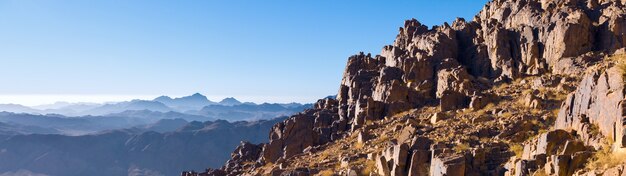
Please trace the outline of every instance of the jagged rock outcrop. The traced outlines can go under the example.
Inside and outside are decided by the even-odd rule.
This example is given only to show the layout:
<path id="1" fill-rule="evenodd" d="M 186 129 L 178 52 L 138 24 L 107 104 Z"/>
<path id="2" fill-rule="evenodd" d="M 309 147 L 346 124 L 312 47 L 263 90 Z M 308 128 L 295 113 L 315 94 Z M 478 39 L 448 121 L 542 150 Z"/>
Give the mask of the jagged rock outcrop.
<path id="1" fill-rule="evenodd" d="M 614 150 L 621 151 L 624 147 L 624 112 L 623 108 L 624 92 L 624 70 L 616 66 L 615 61 L 594 66 L 587 69 L 582 77 L 577 89 L 568 95 L 561 105 L 557 118 L 553 127 L 555 130 L 540 135 L 538 139 L 530 141 L 525 144 L 523 154 L 520 159 L 516 161 L 516 167 L 512 170 L 515 175 L 527 175 L 523 173 L 542 172 L 553 175 L 573 175 L 585 165 L 590 160 L 593 153 L 599 150 Z M 603 174 L 612 175 L 610 170 Z"/>
<path id="2" fill-rule="evenodd" d="M 573 135 L 566 131 L 562 130 L 555 130 L 540 135 L 537 139 L 527 142 L 524 147 L 522 156 L 515 163 L 514 168 L 510 168 L 508 173 L 516 175 L 529 175 L 536 172 L 542 172 L 549 175 L 572 175 L 577 170 L 584 166 L 583 163 L 587 161 L 591 155 L 586 146 L 580 141 L 576 139 Z"/>
<path id="3" fill-rule="evenodd" d="M 616 67 L 613 67 L 604 71 L 600 69 L 596 70 L 592 70 L 584 76 L 577 90 L 568 96 L 564 102 L 555 124 L 555 128 L 560 129 L 564 129 L 578 132 L 582 140 L 588 145 L 597 146 L 601 145 L 598 136 L 593 136 L 594 133 L 598 133 L 615 141 L 616 147 L 626 147 L 624 129 L 624 101 L 626 98 L 624 94 L 624 80 L 622 70 Z"/>
<path id="4" fill-rule="evenodd" d="M 548 174 L 570 175 L 584 163 L 592 150 L 585 146 L 596 144 L 598 139 L 590 134 L 590 124 L 598 124 L 601 134 L 622 143 L 623 135 L 622 116 L 623 80 L 617 70 L 585 72 L 593 65 L 605 60 L 604 56 L 626 46 L 626 2 L 616 0 L 495 0 L 488 3 L 472 21 L 457 19 L 453 23 L 429 28 L 414 19 L 406 21 L 392 45 L 383 47 L 381 54 L 376 56 L 360 53 L 349 58 L 336 99 L 325 99 L 318 101 L 314 108 L 293 116 L 275 126 L 270 133 L 270 142 L 263 145 L 255 167 L 270 163 L 280 166 L 290 158 L 302 155 L 306 148 L 309 152 L 315 147 L 344 138 L 352 133 L 361 133 L 369 121 L 385 121 L 408 110 L 436 106 L 438 111 L 429 122 L 435 125 L 443 118 L 455 119 L 442 114 L 465 108 L 480 110 L 489 104 L 512 97 L 499 97 L 485 90 L 528 76 L 556 75 L 584 76 L 578 89 L 565 100 L 556 121 L 555 130 L 542 134 L 537 140 L 525 142 L 524 155 L 507 167 L 501 165 L 515 155 L 509 152 L 511 146 L 496 142 L 480 145 L 478 139 L 463 141 L 451 141 L 416 148 L 396 139 L 407 140 L 434 129 L 420 123 L 396 127 L 401 137 L 392 139 L 390 146 L 370 158 L 376 163 L 377 173 L 381 175 L 400 175 L 429 173 L 433 175 L 500 175 L 504 174 L 527 175 L 543 168 Z M 510 110 L 497 108 L 473 119 L 471 123 L 487 123 L 495 117 L 502 118 L 502 125 L 509 129 L 501 131 L 496 128 L 486 129 L 468 134 L 475 138 L 508 139 L 514 141 L 523 141 L 521 133 L 538 130 L 537 124 L 509 120 Z M 523 108 L 536 109 L 547 108 L 549 103 L 557 100 L 546 100 L 549 94 L 531 90 L 522 102 Z M 560 81 L 546 80 L 539 76 L 535 90 L 541 90 L 543 85 L 558 86 L 558 91 L 570 91 L 574 88 L 562 83 L 572 81 L 564 78 Z M 449 153 L 450 143 L 456 143 L 458 148 L 466 141 L 473 141 L 472 152 Z M 298 169 L 297 174 L 313 174 L 315 170 Z M 449 127 L 451 131 L 468 128 L 466 124 Z M 414 128 L 407 136 L 402 128 Z M 523 120 L 531 117 L 521 116 L 516 120 Z M 551 121 L 545 118 L 540 121 Z"/>
<path id="5" fill-rule="evenodd" d="M 315 105 L 316 109 L 307 110 L 299 114 L 295 115 L 284 121 L 275 125 L 270 133 L 270 142 L 263 147 L 263 151 L 260 160 L 264 162 L 270 162 L 275 163 L 282 158 L 287 158 L 302 153 L 305 148 L 326 143 L 338 137 L 339 133 L 347 129 L 345 120 L 339 119 L 337 109 L 337 101 L 333 99 L 324 99 L 319 101 Z"/>

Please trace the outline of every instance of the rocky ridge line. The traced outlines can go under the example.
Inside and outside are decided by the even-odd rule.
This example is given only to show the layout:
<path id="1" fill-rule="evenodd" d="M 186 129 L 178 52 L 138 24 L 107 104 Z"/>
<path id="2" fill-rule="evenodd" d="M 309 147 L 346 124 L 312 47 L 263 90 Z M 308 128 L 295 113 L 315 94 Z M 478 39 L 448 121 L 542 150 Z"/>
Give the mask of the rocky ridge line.
<path id="1" fill-rule="evenodd" d="M 528 175 L 539 171 L 554 175 L 570 175 L 583 172 L 582 168 L 592 154 L 607 146 L 601 144 L 610 140 L 614 141 L 610 148 L 618 150 L 624 147 L 623 93 L 624 81 L 615 61 L 608 57 L 626 46 L 626 2 L 622 0 L 495 0 L 488 3 L 471 22 L 459 18 L 451 24 L 428 28 L 414 19 L 406 21 L 393 45 L 385 46 L 379 56 L 361 53 L 350 57 L 341 83 L 337 99 L 322 99 L 312 108 L 275 125 L 270 133 L 270 143 L 257 145 L 245 143 L 239 147 L 224 167 L 199 174 L 204 175 L 278 174 L 293 175 L 322 173 L 322 169 L 314 167 L 293 168 L 288 165 L 296 163 L 292 158 L 304 158 L 312 153 L 319 153 L 319 148 L 344 142 L 355 136 L 362 142 L 368 134 L 378 137 L 370 131 L 393 127 L 381 124 L 402 124 L 393 131 L 404 138 L 388 139 L 387 147 L 368 154 L 367 159 L 376 163 L 375 173 L 382 175 L 412 175 L 416 173 L 427 173 L 434 175 Z M 513 105 L 514 98 L 523 98 L 524 107 L 541 111 L 562 100 L 555 97 L 573 91 L 561 105 L 557 116 L 542 112 L 523 115 L 520 109 L 497 109 L 503 105 Z M 509 95 L 498 87 L 518 80 L 535 83 L 537 87 L 529 87 L 527 92 L 513 92 Z M 457 123 L 465 110 L 473 111 L 471 123 Z M 450 127 L 448 131 L 457 134 L 444 141 L 438 138 L 443 127 Z M 523 155 L 516 156 L 513 145 L 505 142 L 524 142 Z M 450 152 L 453 148 L 468 145 L 473 149 L 463 152 Z M 471 139 L 471 130 L 486 141 Z M 493 111 L 485 115 L 475 113 L 484 108 Z M 472 129 L 472 124 L 482 122 L 486 125 Z M 430 117 L 430 123 L 420 120 L 423 115 Z M 529 123 L 534 121 L 554 126 L 545 126 Z M 542 92 L 542 87 L 549 89 L 548 93 Z M 520 87 L 528 86 L 521 84 L 511 84 Z M 624 173 L 623 169 L 616 169 L 618 173 Z M 186 172 L 182 175 L 198 175 Z M 365 156 L 351 156 L 356 159 Z M 349 167 L 345 174 L 351 174 Z M 425 163 L 429 167 L 419 167 Z"/>

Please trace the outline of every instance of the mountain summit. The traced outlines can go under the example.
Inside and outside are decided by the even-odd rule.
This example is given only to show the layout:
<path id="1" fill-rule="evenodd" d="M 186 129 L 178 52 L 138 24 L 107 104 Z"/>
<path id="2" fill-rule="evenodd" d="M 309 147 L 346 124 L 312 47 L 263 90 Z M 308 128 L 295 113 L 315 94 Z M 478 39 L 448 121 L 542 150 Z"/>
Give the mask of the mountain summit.
<path id="1" fill-rule="evenodd" d="M 232 97 L 228 97 L 230 98 L 226 98 L 219 102 L 219 104 L 227 106 L 231 106 L 243 104 L 240 101 Z"/>
<path id="2" fill-rule="evenodd" d="M 195 94 L 178 98 L 173 98 L 166 96 L 161 96 L 154 99 L 154 101 L 160 102 L 168 106 L 184 110 L 196 110 L 201 108 L 205 106 L 216 104 L 216 103 L 211 101 L 205 96 L 199 93 L 195 93 Z"/>
<path id="3" fill-rule="evenodd" d="M 380 55 L 360 54 L 349 57 L 336 99 L 328 98 L 319 100 L 313 108 L 292 116 L 271 128 L 269 143 L 261 144 L 243 143 L 232 153 L 232 158 L 220 169 L 209 169 L 204 173 L 183 172 L 183 176 L 196 175 L 430 175 L 436 176 L 453 175 L 624 175 L 626 166 L 625 103 L 626 48 L 626 0 L 493 0 L 471 21 L 460 19 L 430 28 L 413 19 L 405 22 L 393 44 L 384 47 Z"/>

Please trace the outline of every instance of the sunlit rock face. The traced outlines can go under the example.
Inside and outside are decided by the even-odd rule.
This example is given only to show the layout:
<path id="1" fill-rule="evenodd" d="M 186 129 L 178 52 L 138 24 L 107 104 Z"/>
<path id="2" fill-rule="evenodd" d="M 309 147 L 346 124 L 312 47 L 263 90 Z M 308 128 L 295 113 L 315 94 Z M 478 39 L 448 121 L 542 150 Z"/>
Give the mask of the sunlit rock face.
<path id="1" fill-rule="evenodd" d="M 626 3 L 622 0 L 495 0 L 488 3 L 473 20 L 457 19 L 453 23 L 429 28 L 414 19 L 405 21 L 392 45 L 383 47 L 380 56 L 362 53 L 349 57 L 336 99 L 325 99 L 318 101 L 314 108 L 293 116 L 281 123 L 276 124 L 270 133 L 270 143 L 260 145 L 263 149 L 256 159 L 258 163 L 244 168 L 224 168 L 229 175 L 256 170 L 268 163 L 288 163 L 289 159 L 314 151 L 321 145 L 345 139 L 353 134 L 361 134 L 371 121 L 386 121 L 400 113 L 427 107 L 436 107 L 439 112 L 455 112 L 462 109 L 479 109 L 507 98 L 493 95 L 493 86 L 508 83 L 520 78 L 538 77 L 533 83 L 537 88 L 558 86 L 560 91 L 574 91 L 564 101 L 552 130 L 541 134 L 538 138 L 524 143 L 524 157 L 512 156 L 510 146 L 499 143 L 474 148 L 472 152 L 451 154 L 446 143 L 430 143 L 425 147 L 417 147 L 416 140 L 409 137 L 401 137 L 405 140 L 389 139 L 389 147 L 376 149 L 383 151 L 369 154 L 366 158 L 375 162 L 377 173 L 381 175 L 406 175 L 410 173 L 427 173 L 434 175 L 527 175 L 541 168 L 549 174 L 570 175 L 583 166 L 593 148 L 597 149 L 602 139 L 589 134 L 590 125 L 597 125 L 602 135 L 615 141 L 617 147 L 623 147 L 623 77 L 615 65 L 604 57 L 626 47 Z M 486 129 L 476 134 L 466 134 L 457 131 L 454 135 L 493 136 L 498 141 L 520 132 L 538 129 L 521 122 L 508 126 L 503 130 Z M 521 102 L 524 107 L 539 109 L 547 107 L 545 103 L 546 95 L 536 91 L 528 91 Z M 407 134 L 419 136 L 434 130 L 427 125 L 403 119 L 407 122 L 393 130 L 401 134 L 409 127 L 414 128 Z M 287 170 L 280 165 L 272 173 L 317 173 L 314 169 Z M 562 75 L 580 78 L 578 89 L 561 83 L 573 82 Z M 489 113 L 499 116 L 507 116 L 506 110 L 499 109 Z M 474 118 L 471 123 L 488 122 L 491 118 Z M 604 62 L 604 68 L 591 67 Z M 432 124 L 440 123 L 440 119 L 436 117 Z"/>

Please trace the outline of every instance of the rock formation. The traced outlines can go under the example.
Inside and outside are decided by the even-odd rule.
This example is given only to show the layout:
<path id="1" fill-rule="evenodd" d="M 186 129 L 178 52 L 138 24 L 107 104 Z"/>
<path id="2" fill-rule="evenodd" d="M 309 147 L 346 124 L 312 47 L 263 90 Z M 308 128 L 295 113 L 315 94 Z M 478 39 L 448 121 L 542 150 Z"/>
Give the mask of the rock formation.
<path id="1" fill-rule="evenodd" d="M 531 175 L 541 172 L 553 175 L 567 175 L 587 173 L 607 173 L 603 169 L 586 167 L 597 152 L 608 147 L 615 151 L 625 147 L 623 110 L 624 90 L 624 72 L 619 65 L 626 60 L 621 54 L 626 46 L 626 2 L 621 0 L 495 0 L 488 3 L 472 21 L 457 19 L 453 23 L 429 28 L 414 19 L 406 21 L 392 45 L 384 46 L 380 55 L 360 53 L 349 58 L 340 86 L 337 99 L 320 99 L 314 107 L 275 125 L 270 132 L 270 143 L 257 145 L 245 144 L 237 149 L 228 163 L 218 171 L 202 173 L 212 175 L 275 175 L 350 174 L 405 175 Z M 621 173 L 625 172 L 622 166 L 613 172 Z M 199 175 L 187 172 L 182 175 Z M 611 147 L 604 144 L 612 141 Z"/>

